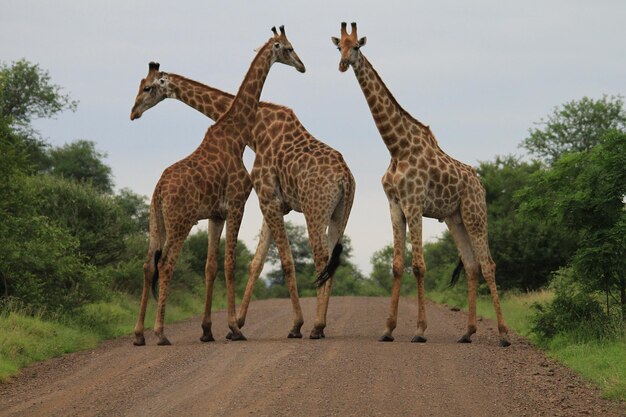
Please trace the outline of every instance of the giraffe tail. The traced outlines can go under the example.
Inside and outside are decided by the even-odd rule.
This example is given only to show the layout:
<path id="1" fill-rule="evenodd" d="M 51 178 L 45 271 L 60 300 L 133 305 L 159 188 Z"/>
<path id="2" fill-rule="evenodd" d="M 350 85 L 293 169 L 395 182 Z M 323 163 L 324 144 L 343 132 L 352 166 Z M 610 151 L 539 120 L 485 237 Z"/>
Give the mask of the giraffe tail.
<path id="1" fill-rule="evenodd" d="M 323 286 L 333 275 L 336 270 L 340 264 L 340 256 L 343 250 L 342 244 L 338 242 L 334 247 L 332 254 L 326 266 L 322 272 L 318 275 L 316 282 L 317 287 Z"/>
<path id="2" fill-rule="evenodd" d="M 450 287 L 452 287 L 458 282 L 459 278 L 464 266 L 462 261 L 459 257 L 459 261 L 452 274 L 450 285 Z"/>
<path id="3" fill-rule="evenodd" d="M 160 250 L 156 250 L 154 254 L 154 262 L 155 266 L 154 273 L 152 279 L 152 294 L 155 300 L 157 300 L 158 284 L 159 273 L 158 268 L 158 264 L 159 260 L 161 257 L 162 251 Z"/>

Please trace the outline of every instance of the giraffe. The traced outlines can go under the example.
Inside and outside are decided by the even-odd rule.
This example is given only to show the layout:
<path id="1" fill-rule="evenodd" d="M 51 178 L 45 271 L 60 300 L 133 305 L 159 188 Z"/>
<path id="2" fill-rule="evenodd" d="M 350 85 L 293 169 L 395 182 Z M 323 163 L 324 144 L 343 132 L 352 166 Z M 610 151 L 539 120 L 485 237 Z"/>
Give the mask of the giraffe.
<path id="1" fill-rule="evenodd" d="M 274 35 L 259 49 L 241 85 L 237 95 L 218 122 L 208 129 L 200 146 L 191 154 L 166 169 L 157 184 L 150 205 L 150 233 L 148 254 L 144 267 L 144 282 L 139 315 L 134 331 L 136 345 L 145 345 L 144 322 L 150 281 L 155 287 L 158 279 L 159 287 L 157 314 L 154 330 L 158 338 L 158 346 L 171 344 L 164 334 L 163 323 L 168 287 L 175 264 L 183 244 L 191 228 L 199 219 L 209 219 L 209 244 L 206 268 L 206 298 L 202 326 L 203 330 L 202 341 L 214 341 L 211 329 L 211 306 L 213 285 L 217 270 L 217 256 L 221 233 L 226 223 L 226 246 L 224 266 L 227 291 L 228 315 L 228 325 L 232 334 L 232 340 L 246 340 L 236 321 L 234 286 L 234 261 L 237 237 L 246 201 L 252 189 L 252 182 L 242 160 L 243 152 L 250 135 L 263 86 L 272 64 L 278 62 L 295 67 L 300 72 L 304 72 L 305 68 L 287 38 L 281 25 L 280 34 L 272 27 Z M 141 86 L 144 91 L 149 92 L 152 86 Z"/>
<path id="2" fill-rule="evenodd" d="M 403 263 L 407 223 L 412 247 L 412 269 L 417 281 L 418 314 L 417 329 L 411 342 L 425 342 L 424 333 L 427 327 L 424 284 L 425 266 L 422 249 L 422 216 L 438 219 L 445 222 L 454 239 L 467 275 L 468 295 L 468 320 L 466 333 L 459 339 L 459 343 L 471 343 L 471 337 L 476 331 L 476 292 L 479 273 L 482 273 L 489 287 L 497 317 L 501 347 L 509 346 L 508 331 L 501 310 L 495 280 L 495 264 L 491 257 L 488 245 L 487 218 L 485 191 L 476 172 L 473 168 L 454 159 L 441 150 L 430 128 L 415 119 L 400 106 L 371 64 L 360 50 L 366 43 L 366 37 L 358 39 L 356 22 L 351 24 L 351 34 L 347 33 L 346 25 L 344 21 L 341 25 L 341 38 L 331 37 L 341 54 L 339 70 L 344 73 L 351 65 L 362 89 L 376 125 L 391 156 L 391 163 L 382 178 L 382 184 L 389 202 L 394 238 L 393 277 L 390 308 L 385 330 L 379 341 L 394 341 L 392 333 L 396 326 L 401 277 L 404 269 Z"/>
<path id="3" fill-rule="evenodd" d="M 340 153 L 311 135 L 300 122 L 291 108 L 261 101 L 248 145 L 256 154 L 251 176 L 265 219 L 261 228 L 258 246 L 249 269 L 249 278 L 237 319 L 240 329 L 244 325 L 254 286 L 262 271 L 272 237 L 276 242 L 285 274 L 294 313 L 293 325 L 287 336 L 291 338 L 300 338 L 303 319 L 298 297 L 294 265 L 284 225 L 283 216 L 292 210 L 304 213 L 308 229 L 308 234 L 319 282 L 316 317 L 310 337 L 316 339 L 323 338 L 334 270 L 338 265 L 338 257 L 342 248 L 341 242 L 353 202 L 355 187 L 353 176 Z M 177 99 L 197 110 L 214 120 L 218 120 L 233 100 L 232 95 L 176 74 L 160 71 L 158 63 L 150 63 L 147 77 L 142 79 L 131 117 L 136 118 L 166 98 Z"/>

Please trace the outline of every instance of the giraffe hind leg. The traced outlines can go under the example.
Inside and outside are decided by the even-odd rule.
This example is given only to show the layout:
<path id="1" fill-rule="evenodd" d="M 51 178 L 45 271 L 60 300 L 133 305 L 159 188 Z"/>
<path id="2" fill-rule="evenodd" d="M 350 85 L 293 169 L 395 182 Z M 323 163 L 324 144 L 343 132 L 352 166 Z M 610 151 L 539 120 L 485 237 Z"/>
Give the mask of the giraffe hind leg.
<path id="1" fill-rule="evenodd" d="M 463 213 L 463 220 L 474 256 L 479 265 L 479 269 L 488 285 L 496 314 L 500 339 L 500 346 L 505 347 L 509 346 L 508 329 L 503 316 L 500 303 L 495 278 L 495 271 L 496 267 L 495 263 L 491 257 L 488 245 L 488 239 L 485 220 L 476 219 L 472 214 Z M 486 218 L 486 211 L 484 215 Z"/>
<path id="2" fill-rule="evenodd" d="M 202 322 L 202 327 L 203 333 L 200 339 L 203 342 L 210 342 L 215 340 L 212 333 L 212 328 L 211 313 L 213 289 L 218 267 L 219 243 L 224 224 L 224 220 L 209 220 L 208 225 L 208 242 L 207 259 L 205 267 L 205 279 L 206 283 L 205 294 L 205 309 Z"/>
<path id="3" fill-rule="evenodd" d="M 454 271 L 451 285 L 454 285 L 460 274 L 461 267 L 465 269 L 467 280 L 468 302 L 468 309 L 467 332 L 457 341 L 460 343 L 471 343 L 471 337 L 476 331 L 476 298 L 479 269 L 479 265 L 474 256 L 470 240 L 464 225 L 453 218 L 446 219 L 446 223 L 454 240 L 461 259 L 461 261 Z"/>

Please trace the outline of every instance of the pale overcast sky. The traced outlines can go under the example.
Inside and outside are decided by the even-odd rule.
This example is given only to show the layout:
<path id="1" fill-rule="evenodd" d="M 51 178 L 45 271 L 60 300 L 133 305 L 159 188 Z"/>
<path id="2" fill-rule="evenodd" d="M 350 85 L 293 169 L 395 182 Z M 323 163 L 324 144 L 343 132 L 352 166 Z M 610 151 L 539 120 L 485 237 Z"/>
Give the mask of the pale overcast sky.
<path id="1" fill-rule="evenodd" d="M 76 113 L 66 113 L 53 120 L 37 121 L 35 125 L 53 146 L 83 138 L 95 141 L 98 150 L 107 153 L 106 163 L 112 167 L 117 188 L 127 188 L 149 197 L 164 168 L 194 151 L 212 121 L 181 103 L 168 99 L 132 123 L 128 117 L 141 78 L 146 75 L 148 61 L 159 61 L 162 69 L 235 93 L 254 56 L 253 50 L 269 38 L 271 26 L 285 25 L 286 32 L 307 69 L 304 75 L 286 66 L 273 66 L 261 98 L 292 107 L 311 134 L 342 152 L 357 181 L 356 197 L 346 232 L 353 240 L 355 260 L 364 273 L 370 273 L 370 255 L 393 240 L 387 202 L 379 181 L 390 160 L 352 71 L 338 72 L 339 55 L 329 38 L 340 34 L 340 21 L 357 22 L 359 35 L 369 38 L 363 50 L 401 105 L 417 119 L 431 126 L 443 150 L 458 160 L 474 165 L 508 153 L 524 155 L 518 146 L 532 126 L 559 104 L 586 96 L 623 95 L 626 91 L 626 2 L 616 0 L 582 1 L 342 1 L 118 1 L 65 1 L 0 0 L 0 61 L 9 62 L 23 58 L 38 64 L 80 104 Z M 262 217 L 254 192 L 246 207 L 240 238 L 254 251 Z M 445 227 L 433 220 L 424 220 L 424 240 L 439 236 Z M 287 219 L 304 225 L 303 215 L 291 213 Z M 250 169 L 254 154 L 247 150 L 244 158 Z"/>

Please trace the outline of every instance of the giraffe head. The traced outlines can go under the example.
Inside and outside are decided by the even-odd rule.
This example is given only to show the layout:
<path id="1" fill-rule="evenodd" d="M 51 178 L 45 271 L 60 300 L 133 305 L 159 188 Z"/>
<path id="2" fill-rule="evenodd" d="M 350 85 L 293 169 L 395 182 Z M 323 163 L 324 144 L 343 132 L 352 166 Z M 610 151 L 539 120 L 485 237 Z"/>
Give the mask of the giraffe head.
<path id="1" fill-rule="evenodd" d="M 164 99 L 169 96 L 169 81 L 167 73 L 159 71 L 159 63 L 150 62 L 149 65 L 148 75 L 141 80 L 139 88 L 130 117 L 133 120 L 141 117 L 144 112 L 157 104 Z"/>
<path id="2" fill-rule="evenodd" d="M 287 38 L 285 33 L 284 26 L 279 26 L 280 32 L 279 34 L 274 26 L 271 31 L 275 34 L 268 42 L 272 42 L 272 62 L 279 62 L 293 67 L 301 73 L 305 73 L 305 67 L 294 50 L 293 47 Z"/>
<path id="3" fill-rule="evenodd" d="M 366 44 L 367 37 L 357 38 L 357 26 L 355 22 L 351 23 L 351 32 L 349 35 L 346 30 L 347 24 L 346 22 L 341 22 L 341 38 L 332 37 L 331 40 L 337 47 L 341 54 L 341 59 L 339 65 L 339 70 L 344 73 L 350 65 L 355 66 L 359 65 L 361 57 L 360 48 Z"/>

